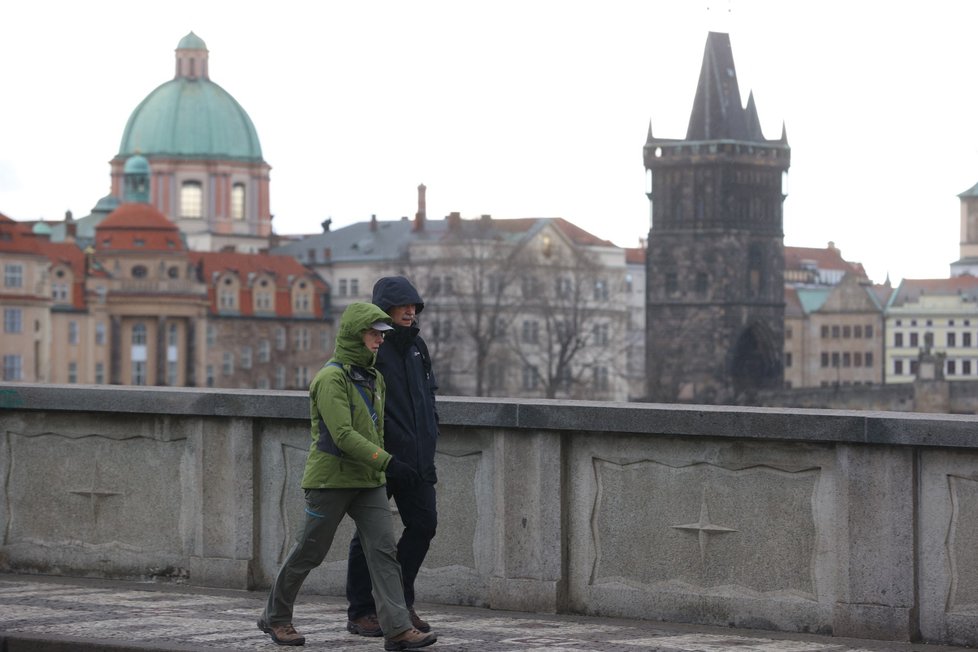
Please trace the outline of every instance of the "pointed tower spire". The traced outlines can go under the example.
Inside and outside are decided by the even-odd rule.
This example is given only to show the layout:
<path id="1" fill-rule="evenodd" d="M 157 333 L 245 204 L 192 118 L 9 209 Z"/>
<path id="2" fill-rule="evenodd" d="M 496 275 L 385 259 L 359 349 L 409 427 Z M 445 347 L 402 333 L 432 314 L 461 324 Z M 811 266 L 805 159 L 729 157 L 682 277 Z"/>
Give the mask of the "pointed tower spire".
<path id="1" fill-rule="evenodd" d="M 746 140 L 748 133 L 746 117 L 742 104 L 728 33 L 709 32 L 702 65 L 687 133 L 686 140 L 700 141 L 725 139 Z"/>
<path id="2" fill-rule="evenodd" d="M 762 142 L 765 140 L 763 136 L 754 98 L 752 90 L 749 94 L 747 105 L 745 112 L 745 117 L 748 139 L 753 141 Z"/>
<path id="3" fill-rule="evenodd" d="M 653 133 L 652 131 L 651 118 L 649 122 L 649 123 L 647 139 L 647 143 L 650 143 L 654 141 Z"/>

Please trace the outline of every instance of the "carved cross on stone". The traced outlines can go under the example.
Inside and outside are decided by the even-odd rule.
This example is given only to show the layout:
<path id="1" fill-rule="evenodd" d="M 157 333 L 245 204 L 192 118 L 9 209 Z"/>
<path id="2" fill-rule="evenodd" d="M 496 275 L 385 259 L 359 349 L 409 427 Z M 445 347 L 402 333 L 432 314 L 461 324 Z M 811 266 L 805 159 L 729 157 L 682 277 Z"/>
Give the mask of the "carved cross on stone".
<path id="1" fill-rule="evenodd" d="M 671 526 L 675 529 L 697 531 L 701 555 L 701 561 L 705 562 L 705 555 L 708 538 L 710 534 L 720 534 L 738 531 L 735 529 L 726 527 L 715 524 L 711 522 L 704 489 L 701 504 L 700 514 L 698 522 Z"/>
<path id="2" fill-rule="evenodd" d="M 123 495 L 122 492 L 111 491 L 97 488 L 101 483 L 99 482 L 100 478 L 98 460 L 96 459 L 94 466 L 94 470 L 90 477 L 92 482 L 89 489 L 74 489 L 68 490 L 68 494 L 73 494 L 88 497 L 90 502 L 91 510 L 92 526 L 97 530 L 97 523 L 100 503 L 102 499 L 108 498 L 114 496 Z"/>

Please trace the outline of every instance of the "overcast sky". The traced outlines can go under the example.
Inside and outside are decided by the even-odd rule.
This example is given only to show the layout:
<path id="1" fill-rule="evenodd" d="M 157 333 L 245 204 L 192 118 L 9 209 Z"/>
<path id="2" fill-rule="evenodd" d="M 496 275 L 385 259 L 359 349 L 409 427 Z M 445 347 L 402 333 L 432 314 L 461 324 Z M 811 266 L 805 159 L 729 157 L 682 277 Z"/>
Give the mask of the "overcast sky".
<path id="1" fill-rule="evenodd" d="M 572 0 L 363 2 L 214 0 L 56 2 L 35 0 L 6 3 L 0 47 L 0 212 L 19 220 L 62 219 L 66 209 L 82 217 L 109 191 L 109 161 L 117 152 L 128 116 L 144 97 L 174 74 L 174 47 L 192 29 L 210 49 L 210 77 L 238 100 L 256 125 L 265 159 L 271 166 L 271 207 L 277 233 L 315 233 L 327 216 L 338 227 L 376 215 L 382 220 L 414 215 L 418 183 L 426 184 L 430 219 L 458 210 L 464 217 L 563 217 L 621 246 L 636 246 L 650 226 L 641 152 L 650 122 L 656 137 L 684 138 L 708 31 L 729 31 L 743 100 L 752 89 L 766 138 L 778 138 L 785 123 L 792 155 L 784 224 L 786 245 L 822 247 L 833 240 L 848 260 L 864 263 L 873 281 L 946 277 L 959 252 L 959 194 L 978 182 L 978 87 L 973 32 L 978 20 L 978 3 L 944 0 L 921 3 L 837 0 L 656 0 L 576 2 Z"/>

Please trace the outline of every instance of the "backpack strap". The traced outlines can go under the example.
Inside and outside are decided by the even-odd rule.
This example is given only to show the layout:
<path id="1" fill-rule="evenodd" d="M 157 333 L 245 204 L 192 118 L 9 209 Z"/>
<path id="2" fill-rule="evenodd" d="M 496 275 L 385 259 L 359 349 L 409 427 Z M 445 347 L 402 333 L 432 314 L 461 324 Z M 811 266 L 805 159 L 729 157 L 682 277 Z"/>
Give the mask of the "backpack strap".
<path id="1" fill-rule="evenodd" d="M 317 449 L 323 452 L 339 457 L 344 457 L 345 453 L 335 444 L 322 416 L 323 415 L 319 415 L 319 436 L 316 445 Z M 344 371 L 358 389 L 370 414 L 372 421 L 376 424 L 378 419 L 367 389 L 344 369 Z M 335 366 L 343 369 L 343 364 L 331 361 L 324 366 Z M 355 407 L 351 404 L 350 408 L 351 412 L 351 423 Z"/>
<path id="2" fill-rule="evenodd" d="M 351 377 L 355 386 L 358 390 L 367 408 L 373 422 L 376 425 L 378 421 L 378 417 L 367 389 L 359 382 L 355 378 Z M 335 366 L 343 369 L 343 365 L 334 361 L 329 361 L 326 366 Z M 351 418 L 353 413 L 353 407 L 351 404 Z M 347 376 L 351 376 L 348 372 Z"/>

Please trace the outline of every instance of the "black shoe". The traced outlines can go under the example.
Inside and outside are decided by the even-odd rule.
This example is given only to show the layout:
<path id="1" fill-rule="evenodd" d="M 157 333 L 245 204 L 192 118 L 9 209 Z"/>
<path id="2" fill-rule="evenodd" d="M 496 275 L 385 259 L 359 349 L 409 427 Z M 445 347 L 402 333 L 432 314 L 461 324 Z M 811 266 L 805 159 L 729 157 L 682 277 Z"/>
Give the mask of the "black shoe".
<path id="1" fill-rule="evenodd" d="M 361 636 L 370 637 L 379 637 L 383 635 L 382 629 L 375 614 L 370 614 L 348 621 L 347 628 L 348 632 Z"/>

